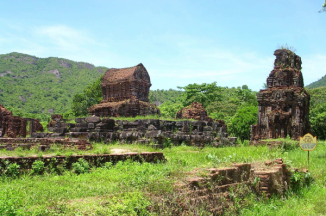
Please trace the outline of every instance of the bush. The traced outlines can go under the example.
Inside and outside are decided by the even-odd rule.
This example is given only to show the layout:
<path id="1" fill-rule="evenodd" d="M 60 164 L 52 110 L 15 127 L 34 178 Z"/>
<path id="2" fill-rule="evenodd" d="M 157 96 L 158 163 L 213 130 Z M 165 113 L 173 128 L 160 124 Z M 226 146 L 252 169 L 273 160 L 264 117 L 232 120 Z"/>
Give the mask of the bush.
<path id="1" fill-rule="evenodd" d="M 44 171 L 44 162 L 40 160 L 38 160 L 34 162 L 32 166 L 32 172 L 38 174 L 42 174 Z"/>
<path id="2" fill-rule="evenodd" d="M 291 178 L 291 188 L 293 192 L 298 192 L 304 187 L 309 187 L 313 181 L 313 179 L 310 173 L 306 172 L 307 173 L 297 172 L 293 172 Z"/>
<path id="3" fill-rule="evenodd" d="M 183 105 L 180 103 L 173 103 L 169 101 L 167 102 L 165 102 L 161 105 L 159 107 L 161 114 L 161 116 L 166 117 L 174 118 L 176 117 L 176 113 L 183 108 Z"/>
<path id="4" fill-rule="evenodd" d="M 78 162 L 72 164 L 72 168 L 75 173 L 80 174 L 88 172 L 90 168 L 89 164 L 85 159 L 81 158 L 78 161 Z"/>
<path id="5" fill-rule="evenodd" d="M 257 122 L 257 118 L 258 108 L 255 106 L 248 106 L 242 108 L 238 110 L 234 116 L 232 118 L 231 123 L 228 125 L 229 131 L 232 135 L 233 134 L 242 140 L 249 140 L 250 138 L 250 125 L 256 124 Z"/>
<path id="6" fill-rule="evenodd" d="M 19 173 L 20 166 L 16 163 L 9 164 L 9 162 L 6 166 L 5 174 L 8 176 L 14 177 L 18 177 Z"/>

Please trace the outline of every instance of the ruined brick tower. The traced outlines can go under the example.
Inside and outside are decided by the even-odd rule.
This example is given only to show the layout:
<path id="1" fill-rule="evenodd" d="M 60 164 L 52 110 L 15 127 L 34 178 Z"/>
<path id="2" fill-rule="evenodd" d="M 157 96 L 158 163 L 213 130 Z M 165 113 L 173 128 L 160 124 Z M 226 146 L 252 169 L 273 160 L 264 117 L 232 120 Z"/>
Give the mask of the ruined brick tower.
<path id="1" fill-rule="evenodd" d="M 310 96 L 308 92 L 303 88 L 304 86 L 301 70 L 301 58 L 291 51 L 286 49 L 278 49 L 273 53 L 276 57 L 274 64 L 274 68 L 267 79 L 267 89 L 261 90 L 257 93 L 258 109 L 258 116 L 257 125 L 251 125 L 251 143 L 261 139 L 277 138 L 279 137 L 283 138 L 289 136 L 293 139 L 297 139 L 301 136 L 310 131 L 309 114 Z"/>
<path id="2" fill-rule="evenodd" d="M 101 88 L 102 88 L 103 98 L 102 103 L 109 102 L 116 102 L 126 100 L 133 96 L 139 100 L 143 101 L 148 102 L 149 90 L 151 86 L 150 78 L 148 73 L 145 67 L 141 63 L 136 66 L 128 68 L 116 69 L 111 69 L 107 70 L 102 79 Z"/>
<path id="3" fill-rule="evenodd" d="M 149 90 L 151 86 L 150 78 L 148 73 L 145 67 L 141 63 L 133 67 L 117 69 L 111 69 L 107 70 L 102 78 L 101 87 L 102 89 L 103 99 L 100 104 L 97 104 L 89 108 L 89 112 L 91 115 L 102 116 L 110 116 L 114 117 L 123 116 L 131 116 L 142 115 L 159 114 L 160 112 L 156 105 L 148 103 Z"/>

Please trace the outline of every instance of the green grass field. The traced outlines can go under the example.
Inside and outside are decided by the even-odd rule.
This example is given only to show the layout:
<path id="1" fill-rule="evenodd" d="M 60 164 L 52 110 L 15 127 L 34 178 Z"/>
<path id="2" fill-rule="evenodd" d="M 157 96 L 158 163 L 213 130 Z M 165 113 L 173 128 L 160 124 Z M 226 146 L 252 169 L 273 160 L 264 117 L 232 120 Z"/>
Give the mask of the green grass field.
<path id="1" fill-rule="evenodd" d="M 307 153 L 296 147 L 269 150 L 267 146 L 254 147 L 241 144 L 237 147 L 214 148 L 210 147 L 201 148 L 185 146 L 180 146 L 163 149 L 167 162 L 158 164 L 146 163 L 142 164 L 130 161 L 120 162 L 116 165 L 106 164 L 99 168 L 92 168 L 86 173 L 77 175 L 73 170 L 67 170 L 60 175 L 56 173 L 47 172 L 41 175 L 37 175 L 30 171 L 21 174 L 17 177 L 3 175 L 0 179 L 0 215 L 153 215 L 148 210 L 148 206 L 155 205 L 152 201 L 151 197 L 159 197 L 172 192 L 174 183 L 187 178 L 187 173 L 195 169 L 204 169 L 214 167 L 226 167 L 235 162 L 261 162 L 282 157 L 284 162 L 292 167 L 301 168 L 307 168 Z M 326 142 L 319 142 L 316 150 L 310 153 L 310 163 L 309 170 L 315 181 L 307 188 L 303 188 L 296 193 L 290 192 L 282 197 L 272 197 L 269 201 L 254 195 L 247 196 L 243 205 L 225 214 L 232 215 L 326 215 L 326 202 L 325 198 L 326 190 Z M 134 151 L 156 151 L 152 148 L 140 145 L 110 145 L 96 144 L 93 150 L 100 149 L 124 148 Z M 198 215 L 210 215 L 204 210 L 199 210 Z M 9 152 L 1 151 L 2 156 Z M 287 140 L 283 141 L 291 143 Z"/>

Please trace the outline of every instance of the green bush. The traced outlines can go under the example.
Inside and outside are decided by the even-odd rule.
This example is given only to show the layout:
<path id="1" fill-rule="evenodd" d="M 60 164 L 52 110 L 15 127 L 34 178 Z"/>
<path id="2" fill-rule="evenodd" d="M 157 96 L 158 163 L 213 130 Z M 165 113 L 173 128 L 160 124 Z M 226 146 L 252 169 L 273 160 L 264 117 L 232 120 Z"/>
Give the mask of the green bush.
<path id="1" fill-rule="evenodd" d="M 20 166 L 16 163 L 10 163 L 12 164 L 7 163 L 6 166 L 5 174 L 8 176 L 14 177 L 18 177 L 19 173 Z"/>
<path id="2" fill-rule="evenodd" d="M 233 134 L 242 140 L 249 140 L 250 138 L 250 125 L 256 124 L 257 122 L 257 118 L 258 108 L 255 106 L 248 106 L 242 108 L 238 110 L 234 116 L 232 118 L 231 122 L 228 126 L 229 132 Z"/>
<path id="3" fill-rule="evenodd" d="M 32 172 L 38 174 L 42 174 L 44 171 L 45 166 L 44 168 L 44 162 L 40 160 L 38 160 L 34 162 L 32 166 Z"/>
<path id="4" fill-rule="evenodd" d="M 160 112 L 161 112 L 161 116 L 166 117 L 174 118 L 176 117 L 176 113 L 183 108 L 183 106 L 180 102 L 178 103 L 173 103 L 169 101 L 166 102 L 159 106 Z"/>
<path id="5" fill-rule="evenodd" d="M 77 162 L 72 164 L 72 168 L 75 173 L 80 174 L 88 172 L 90 168 L 89 164 L 85 159 L 81 158 L 77 160 L 79 161 Z"/>
<path id="6" fill-rule="evenodd" d="M 292 191 L 297 193 L 298 192 L 304 187 L 306 187 L 310 186 L 313 181 L 313 179 L 310 173 L 306 172 L 307 173 L 297 172 L 293 172 L 291 176 L 291 189 Z"/>

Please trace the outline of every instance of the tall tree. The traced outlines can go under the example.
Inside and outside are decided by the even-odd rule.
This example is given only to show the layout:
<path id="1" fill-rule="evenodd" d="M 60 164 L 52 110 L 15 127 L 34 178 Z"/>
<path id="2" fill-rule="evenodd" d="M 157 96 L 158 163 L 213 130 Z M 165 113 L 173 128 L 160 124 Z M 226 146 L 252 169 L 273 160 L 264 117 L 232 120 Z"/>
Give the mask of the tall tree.
<path id="1" fill-rule="evenodd" d="M 191 104 L 192 102 L 196 101 L 203 104 L 203 107 L 206 108 L 211 102 L 216 101 L 221 101 L 222 97 L 221 93 L 222 87 L 217 86 L 215 81 L 214 83 L 209 84 L 205 83 L 201 84 L 190 84 L 184 87 L 178 87 L 179 89 L 183 89 L 184 93 L 181 98 L 181 103 L 182 101 L 183 106 L 187 106 Z"/>

